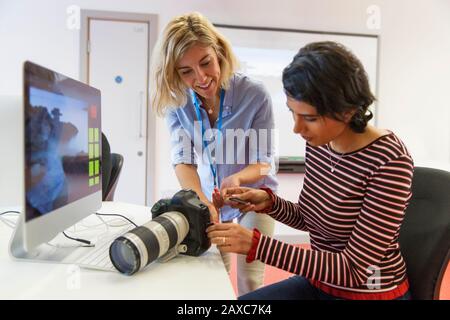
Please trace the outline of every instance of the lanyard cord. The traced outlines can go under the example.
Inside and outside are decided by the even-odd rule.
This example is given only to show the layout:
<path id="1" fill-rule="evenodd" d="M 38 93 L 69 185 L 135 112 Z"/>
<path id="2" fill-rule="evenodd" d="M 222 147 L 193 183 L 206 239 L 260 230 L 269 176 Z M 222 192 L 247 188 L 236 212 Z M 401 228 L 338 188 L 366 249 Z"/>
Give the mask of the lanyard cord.
<path id="1" fill-rule="evenodd" d="M 200 104 L 198 99 L 194 91 L 190 90 L 191 95 L 192 99 L 195 109 L 198 121 L 202 122 L 201 123 L 202 139 L 203 147 L 207 153 L 209 164 L 210 162 L 210 169 L 213 175 L 214 181 L 214 187 L 218 189 L 217 172 L 217 168 L 213 164 L 211 154 L 209 153 L 207 144 L 204 138 L 205 129 L 203 123 L 203 121 L 200 109 Z M 225 92 L 224 89 L 221 89 L 220 96 L 220 103 L 218 123 L 217 127 L 218 131 L 217 139 L 216 144 L 216 150 L 220 142 L 220 138 L 222 126 L 222 116 L 224 97 Z"/>

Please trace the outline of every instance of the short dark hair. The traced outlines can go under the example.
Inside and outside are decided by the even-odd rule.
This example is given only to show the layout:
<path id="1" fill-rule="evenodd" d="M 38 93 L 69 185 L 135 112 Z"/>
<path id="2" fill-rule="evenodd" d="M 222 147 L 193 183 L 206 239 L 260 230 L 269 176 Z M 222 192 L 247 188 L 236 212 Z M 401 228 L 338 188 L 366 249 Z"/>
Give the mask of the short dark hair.
<path id="1" fill-rule="evenodd" d="M 316 108 L 319 115 L 328 116 L 341 121 L 344 112 L 356 110 L 349 124 L 350 128 L 355 132 L 362 133 L 373 115 L 368 108 L 373 102 L 375 98 L 370 89 L 367 75 L 361 63 L 355 55 L 339 43 L 329 41 L 310 43 L 299 50 L 291 62 L 283 71 L 282 79 L 285 93 L 293 99 L 305 102 Z"/>

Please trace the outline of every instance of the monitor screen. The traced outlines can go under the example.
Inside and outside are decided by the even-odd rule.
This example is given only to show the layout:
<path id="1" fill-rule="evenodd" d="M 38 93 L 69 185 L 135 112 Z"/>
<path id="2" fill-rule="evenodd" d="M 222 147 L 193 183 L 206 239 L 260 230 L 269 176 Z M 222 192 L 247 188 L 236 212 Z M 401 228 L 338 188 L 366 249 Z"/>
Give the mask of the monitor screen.
<path id="1" fill-rule="evenodd" d="M 101 140 L 100 95 L 98 90 L 43 67 L 27 62 L 25 66 L 24 78 L 25 82 L 24 90 L 25 178 L 25 222 L 44 216 L 101 190 Z"/>

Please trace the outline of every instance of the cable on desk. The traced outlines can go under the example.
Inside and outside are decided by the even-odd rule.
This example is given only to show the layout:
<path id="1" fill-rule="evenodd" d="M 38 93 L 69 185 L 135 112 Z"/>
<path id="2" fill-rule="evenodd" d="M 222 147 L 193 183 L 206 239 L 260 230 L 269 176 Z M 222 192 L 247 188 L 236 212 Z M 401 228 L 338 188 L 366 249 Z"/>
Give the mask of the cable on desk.
<path id="1" fill-rule="evenodd" d="M 122 215 L 118 214 L 110 214 L 96 213 L 96 214 L 103 222 L 108 228 L 109 226 L 109 224 L 102 219 L 101 216 L 117 216 L 122 218 L 126 220 L 130 223 L 134 225 L 136 227 L 138 227 L 138 225 L 136 224 L 128 218 Z M 89 246 L 96 246 L 93 244 L 91 244 L 91 242 L 87 240 L 78 238 L 74 238 L 69 236 L 64 232 L 62 232 L 64 236 L 68 238 L 69 239 L 83 243 L 88 245 Z"/>
<path id="2" fill-rule="evenodd" d="M 14 229 L 16 226 L 16 221 L 12 221 L 6 218 L 7 217 L 1 217 L 4 215 L 10 213 L 14 213 L 19 214 L 22 212 L 11 210 L 10 210 L 0 213 L 0 221 L 4 223 L 4 224 L 10 228 Z"/>
<path id="3" fill-rule="evenodd" d="M 72 238 L 74 237 L 68 236 L 63 230 L 62 234 L 67 238 L 76 241 L 86 244 L 90 246 L 94 246 L 89 240 L 77 238 Z M 136 224 L 128 218 L 122 215 L 118 214 L 110 214 L 96 213 L 96 215 L 101 216 L 117 216 L 122 218 L 126 220 L 130 223 L 134 225 L 136 227 L 138 227 L 138 225 Z M 4 215 L 8 213 L 15 213 L 20 214 L 20 212 L 19 211 L 9 210 L 1 213 L 0 212 L 0 216 Z M 11 227 L 15 227 L 13 225 L 9 225 L 10 222 L 6 223 L 5 221 L 1 221 L 3 222 L 9 226 Z M 108 225 L 105 221 L 104 223 L 108 226 Z"/>
<path id="4" fill-rule="evenodd" d="M 7 211 L 0 213 L 0 216 L 8 213 L 15 213 L 20 214 L 20 212 L 18 211 L 8 210 L 10 211 Z"/>
<path id="5" fill-rule="evenodd" d="M 78 238 L 74 238 L 69 236 L 63 231 L 63 235 L 69 239 L 80 242 L 86 244 L 90 246 L 94 246 L 96 245 L 92 245 L 90 241 L 83 239 Z"/>
<path id="6" fill-rule="evenodd" d="M 128 218 L 122 215 L 118 214 L 110 214 L 96 213 L 97 216 L 103 221 L 101 218 L 101 216 L 117 216 L 122 218 L 126 220 L 130 223 L 134 225 L 136 227 L 138 227 L 138 225 Z M 93 244 L 91 244 L 91 242 L 87 240 L 78 238 L 74 238 L 69 236 L 64 232 L 62 232 L 64 236 L 68 238 L 69 239 L 80 242 L 86 244 L 90 246 L 96 246 Z M 108 227 L 108 225 L 104 220 L 104 224 Z"/>
<path id="7" fill-rule="evenodd" d="M 123 218 L 124 219 L 125 219 L 136 227 L 138 227 L 138 225 L 128 218 L 123 215 L 119 214 L 110 214 L 98 213 L 97 211 L 96 215 L 103 216 L 118 216 Z"/>

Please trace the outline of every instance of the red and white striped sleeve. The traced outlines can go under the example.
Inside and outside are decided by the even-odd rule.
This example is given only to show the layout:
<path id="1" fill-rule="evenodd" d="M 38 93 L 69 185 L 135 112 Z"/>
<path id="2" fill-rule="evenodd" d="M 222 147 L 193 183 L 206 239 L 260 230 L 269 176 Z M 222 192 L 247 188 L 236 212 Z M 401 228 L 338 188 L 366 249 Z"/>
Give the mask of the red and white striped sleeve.
<path id="1" fill-rule="evenodd" d="M 265 188 L 264 188 L 271 196 L 274 202 L 272 207 L 269 211 L 265 211 L 261 212 L 269 215 L 276 220 L 282 223 L 298 230 L 304 231 L 308 231 L 307 227 L 301 213 L 301 205 L 289 201 L 281 198 Z"/>

